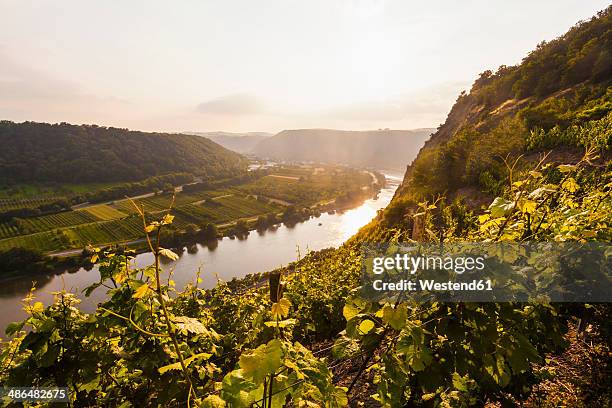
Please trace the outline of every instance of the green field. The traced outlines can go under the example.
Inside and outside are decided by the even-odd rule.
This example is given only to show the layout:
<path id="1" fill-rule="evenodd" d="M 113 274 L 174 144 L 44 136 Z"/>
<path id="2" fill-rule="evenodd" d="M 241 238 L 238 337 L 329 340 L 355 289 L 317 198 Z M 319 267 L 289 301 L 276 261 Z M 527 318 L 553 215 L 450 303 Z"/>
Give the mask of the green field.
<path id="1" fill-rule="evenodd" d="M 17 226 L 10 222 L 6 222 L 4 223 L 0 223 L 0 239 L 5 238 L 16 236 L 21 234 L 21 233 L 17 227 Z"/>
<path id="2" fill-rule="evenodd" d="M 265 202 L 254 197 L 259 196 L 283 200 L 301 206 L 309 206 L 321 201 L 336 197 L 356 186 L 369 184 L 370 176 L 360 171 L 341 168 L 320 168 L 283 166 L 273 170 L 271 174 L 247 183 L 229 188 L 186 193 L 178 192 L 173 199 L 172 194 L 158 194 L 134 200 L 146 213 L 149 220 L 158 217 L 172 205 L 175 218 L 172 228 L 183 231 L 191 223 L 201 228 L 210 222 L 218 226 L 228 224 L 240 219 L 251 218 L 271 213 L 280 214 L 286 206 L 271 202 Z M 142 222 L 133 203 L 128 198 L 105 204 L 90 205 L 76 210 L 34 217 L 18 218 L 0 223 L 0 251 L 17 246 L 49 252 L 80 248 L 90 244 L 97 245 L 134 241 L 144 236 Z M 53 200 L 43 197 L 26 199 L 0 199 L 0 210 L 34 207 Z"/>
<path id="3" fill-rule="evenodd" d="M 136 215 L 131 202 L 126 200 L 110 205 L 101 204 L 77 210 L 19 220 L 15 223 L 9 222 L 0 224 L 0 251 L 15 247 L 23 247 L 45 251 L 53 251 L 84 247 L 90 244 L 99 245 L 136 240 L 143 237 L 142 219 Z M 236 220 L 282 210 L 281 206 L 271 203 L 265 203 L 240 195 L 229 195 L 224 191 L 211 194 L 178 194 L 173 212 L 176 216 L 173 226 L 181 230 L 189 224 L 202 226 L 208 223 L 222 224 Z M 156 213 L 164 210 L 171 204 L 171 195 L 145 198 L 137 201 L 145 206 L 146 212 Z M 209 198 L 203 202 L 204 197 L 218 196 L 214 199 Z M 123 208 L 125 212 L 116 209 Z"/>
<path id="4" fill-rule="evenodd" d="M 308 168 L 308 172 L 304 174 L 305 168 L 294 169 L 288 168 L 275 169 L 270 175 L 236 188 L 235 190 L 248 194 L 262 195 L 266 197 L 304 205 L 313 205 L 319 202 L 332 199 L 359 186 L 369 185 L 372 180 L 370 175 L 361 171 L 342 167 Z"/>
<path id="5" fill-rule="evenodd" d="M 232 195 L 230 196 L 225 196 L 199 204 L 189 204 L 177 207 L 174 212 L 180 220 L 188 223 L 201 224 L 207 222 L 211 222 L 217 224 L 226 223 L 236 219 L 255 216 L 272 212 L 277 212 L 283 209 L 281 206 L 270 203 L 263 203 L 254 199 L 241 196 Z"/>
<path id="6" fill-rule="evenodd" d="M 64 231 L 70 242 L 70 246 L 75 247 L 83 247 L 90 244 L 99 245 L 134 240 L 144 237 L 142 221 L 137 215 L 120 220 L 113 220 L 99 223 L 80 225 L 74 228 Z"/>
<path id="7" fill-rule="evenodd" d="M 5 212 L 13 210 L 29 208 L 35 208 L 41 205 L 51 203 L 57 200 L 59 197 L 41 197 L 39 198 L 29 198 L 25 199 L 19 198 L 6 198 L 0 199 L 0 212 Z"/>
<path id="8" fill-rule="evenodd" d="M 59 213 L 37 217 L 29 218 L 20 220 L 18 223 L 20 230 L 24 232 L 35 233 L 54 229 L 68 227 L 88 223 L 100 221 L 100 219 L 88 212 L 84 211 L 68 211 Z"/>
<path id="9" fill-rule="evenodd" d="M 0 240 L 0 251 L 8 250 L 17 247 L 39 250 L 45 252 L 66 248 L 68 245 L 67 237 L 61 232 L 53 231 L 47 231 L 39 233 L 27 235 L 23 235 L 11 238 Z"/>
<path id="10" fill-rule="evenodd" d="M 144 207 L 145 211 L 152 212 L 162 211 L 168 209 L 172 203 L 172 194 L 161 194 L 143 198 L 134 199 L 134 202 L 140 207 Z M 203 200 L 215 196 L 214 192 L 208 191 L 203 192 L 193 193 L 179 193 L 175 195 L 173 207 L 175 207 L 180 205 Z M 111 204 L 112 207 L 124 213 L 138 213 L 133 203 L 129 200 L 120 200 Z M 218 194 L 222 194 L 222 192 L 218 192 Z"/>
<path id="11" fill-rule="evenodd" d="M 106 221 L 107 220 L 118 219 L 122 218 L 126 216 L 126 214 L 108 205 L 104 204 L 92 206 L 79 211 L 87 212 L 97 218 L 97 219 Z"/>
<path id="12" fill-rule="evenodd" d="M 0 187 L 0 199 L 11 198 L 15 199 L 58 198 L 65 196 L 70 196 L 76 194 L 81 194 L 111 187 L 125 183 L 123 182 L 107 182 L 105 183 L 62 183 L 40 184 L 18 184 L 7 187 Z"/>

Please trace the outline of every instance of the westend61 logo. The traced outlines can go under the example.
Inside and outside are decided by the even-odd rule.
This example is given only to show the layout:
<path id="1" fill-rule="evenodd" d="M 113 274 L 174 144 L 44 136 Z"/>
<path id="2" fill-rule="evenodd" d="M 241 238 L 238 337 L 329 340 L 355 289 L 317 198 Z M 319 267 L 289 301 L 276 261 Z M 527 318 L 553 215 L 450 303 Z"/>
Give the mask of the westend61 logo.
<path id="1" fill-rule="evenodd" d="M 390 244 L 363 244 L 362 249 L 362 295 L 373 300 L 394 301 L 400 296 L 404 299 L 412 298 L 418 301 L 430 301 L 463 302 L 467 301 L 488 302 L 510 301 L 533 302 L 608 302 L 612 300 L 611 245 L 603 243 L 532 243 L 471 243 L 425 244 L 406 243 Z"/>

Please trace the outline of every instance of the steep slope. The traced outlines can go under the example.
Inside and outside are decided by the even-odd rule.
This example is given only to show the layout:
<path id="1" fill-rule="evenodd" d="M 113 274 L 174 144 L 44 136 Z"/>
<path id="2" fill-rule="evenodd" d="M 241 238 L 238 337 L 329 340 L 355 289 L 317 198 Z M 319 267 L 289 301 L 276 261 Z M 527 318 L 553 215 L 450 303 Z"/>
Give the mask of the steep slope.
<path id="1" fill-rule="evenodd" d="M 403 169 L 413 159 L 425 140 L 429 137 L 434 129 L 355 131 L 347 131 L 327 129 L 299 129 L 297 130 L 285 130 L 270 138 L 259 143 L 252 152 L 259 156 L 285 160 L 329 162 L 390 169 Z"/>
<path id="2" fill-rule="evenodd" d="M 159 133 L 147 133 L 116 128 L 110 128 L 93 125 L 49 124 L 32 122 L 16 123 L 8 121 L 0 121 L 0 176 L 4 181 L 23 182 L 98 182 L 139 180 L 152 176 L 176 172 L 187 172 L 207 178 L 230 176 L 245 171 L 246 161 L 239 154 L 232 152 L 205 138 L 190 135 Z"/>
<path id="3" fill-rule="evenodd" d="M 272 136 L 272 134 L 263 132 L 234 133 L 226 132 L 222 132 L 184 132 L 187 134 L 192 134 L 205 137 L 226 148 L 233 151 L 244 154 L 251 153 L 257 144 L 266 139 Z"/>
<path id="4" fill-rule="evenodd" d="M 610 111 L 612 107 L 612 32 L 611 9 L 607 8 L 589 21 L 578 23 L 564 35 L 547 43 L 542 41 L 518 66 L 501 66 L 496 72 L 484 71 L 475 82 L 469 93 L 461 93 L 446 120 L 426 143 L 410 166 L 391 206 L 392 209 L 402 201 L 416 201 L 442 194 L 452 198 L 460 195 L 476 204 L 501 192 L 507 183 L 509 173 L 507 163 L 519 158 L 515 169 L 517 173 L 539 157 L 542 152 L 555 150 L 551 158 L 562 157 L 576 160 L 588 144 L 596 147 L 600 156 L 610 157 Z M 588 140 L 586 133 L 598 133 L 598 140 Z"/>

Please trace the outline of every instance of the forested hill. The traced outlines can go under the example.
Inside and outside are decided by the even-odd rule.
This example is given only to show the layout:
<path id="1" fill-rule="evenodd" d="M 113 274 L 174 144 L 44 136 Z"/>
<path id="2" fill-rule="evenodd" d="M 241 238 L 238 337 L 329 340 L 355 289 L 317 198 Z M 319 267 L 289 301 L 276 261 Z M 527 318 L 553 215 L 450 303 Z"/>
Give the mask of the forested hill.
<path id="1" fill-rule="evenodd" d="M 187 172 L 209 178 L 231 176 L 246 170 L 246 160 L 241 156 L 205 138 L 192 135 L 157 133 L 149 133 L 90 125 L 53 124 L 30 122 L 18 123 L 0 120 L 0 177 L 5 181 L 32 183 L 37 182 L 100 182 L 141 180 L 147 177 L 177 172 Z"/>
<path id="2" fill-rule="evenodd" d="M 338 163 L 361 166 L 368 166 L 386 169 L 404 169 L 414 158 L 422 145 L 435 129 L 355 131 L 347 131 L 327 129 L 299 129 L 295 130 L 285 130 L 270 138 L 264 140 L 255 147 L 253 153 L 263 157 L 268 157 L 278 159 L 302 161 L 316 161 Z"/>
<path id="3" fill-rule="evenodd" d="M 507 184 L 509 172 L 503 158 L 514 159 L 521 156 L 516 171 L 528 166 L 544 152 L 553 150 L 552 158 L 579 158 L 588 144 L 595 145 L 600 156 L 609 156 L 612 131 L 612 51 L 612 7 L 587 21 L 578 23 L 564 35 L 549 42 L 542 42 L 516 66 L 500 66 L 496 72 L 484 71 L 475 82 L 469 92 L 460 94 L 445 122 L 427 142 L 407 171 L 404 181 L 390 207 L 397 214 L 397 207 L 442 194 L 448 197 L 464 197 L 478 204 L 500 194 Z"/>

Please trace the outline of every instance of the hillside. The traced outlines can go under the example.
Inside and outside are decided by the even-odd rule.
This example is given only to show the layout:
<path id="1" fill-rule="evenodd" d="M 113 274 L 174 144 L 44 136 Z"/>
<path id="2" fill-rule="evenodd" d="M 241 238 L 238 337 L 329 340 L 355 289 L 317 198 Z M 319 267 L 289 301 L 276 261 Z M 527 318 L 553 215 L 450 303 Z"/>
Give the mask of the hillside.
<path id="1" fill-rule="evenodd" d="M 577 24 L 564 35 L 547 43 L 543 41 L 516 66 L 501 66 L 494 72 L 489 70 L 482 73 L 472 86 L 470 92 L 459 95 L 446 120 L 426 143 L 409 167 L 392 208 L 404 201 L 416 201 L 439 194 L 466 199 L 478 203 L 501 193 L 506 185 L 509 174 L 504 158 L 511 161 L 519 157 L 515 172 L 532 164 L 543 152 L 554 150 L 553 158 L 567 157 L 577 161 L 588 145 L 594 145 L 601 157 L 609 159 L 612 128 L 610 113 L 612 106 L 612 33 L 611 13 L 609 8 L 590 21 Z"/>
<path id="2" fill-rule="evenodd" d="M 235 175 L 245 170 L 247 162 L 242 157 L 205 138 L 190 135 L 159 133 L 149 133 L 91 125 L 51 124 L 31 122 L 19 123 L 0 121 L 0 177 L 3 181 L 27 183 L 50 182 L 62 183 L 128 181 L 140 180 L 153 176 L 179 172 L 187 172 L 207 178 L 213 178 Z"/>
<path id="3" fill-rule="evenodd" d="M 273 134 L 262 132 L 234 133 L 218 131 L 220 132 L 184 132 L 187 133 L 205 137 L 226 148 L 242 154 L 246 154 L 251 153 L 257 144 L 266 139 L 272 136 Z"/>
<path id="4" fill-rule="evenodd" d="M 359 166 L 366 166 L 384 169 L 399 169 L 404 170 L 406 165 L 411 162 L 424 142 L 435 129 L 395 130 L 356 131 L 349 131 L 326 129 L 300 129 L 296 130 L 285 130 L 259 143 L 252 152 L 260 157 L 296 161 L 313 161 L 337 163 Z"/>

